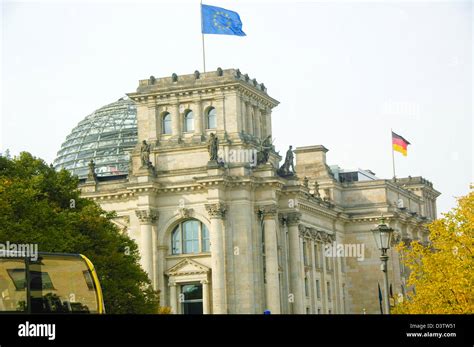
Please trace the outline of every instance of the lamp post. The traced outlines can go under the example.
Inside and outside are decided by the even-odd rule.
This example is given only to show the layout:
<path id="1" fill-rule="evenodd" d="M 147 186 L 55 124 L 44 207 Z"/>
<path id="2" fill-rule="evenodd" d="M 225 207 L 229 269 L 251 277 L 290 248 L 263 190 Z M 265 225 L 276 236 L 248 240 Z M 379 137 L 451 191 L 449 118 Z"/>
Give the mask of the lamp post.
<path id="1" fill-rule="evenodd" d="M 381 269 L 384 274 L 384 294 L 385 300 L 384 304 L 385 308 L 385 314 L 390 314 L 389 288 L 387 266 L 388 258 L 387 252 L 390 247 L 391 240 L 392 234 L 394 230 L 384 223 L 384 219 L 382 216 L 380 224 L 376 228 L 372 230 L 377 247 L 381 252 L 380 261 L 381 259 Z"/>

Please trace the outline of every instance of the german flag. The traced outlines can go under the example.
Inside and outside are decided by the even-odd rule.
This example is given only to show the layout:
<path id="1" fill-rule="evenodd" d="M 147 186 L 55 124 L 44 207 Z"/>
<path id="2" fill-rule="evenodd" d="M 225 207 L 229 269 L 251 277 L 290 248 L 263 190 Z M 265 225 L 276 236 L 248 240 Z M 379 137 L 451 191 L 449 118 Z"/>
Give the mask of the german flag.
<path id="1" fill-rule="evenodd" d="M 410 143 L 405 139 L 401 136 L 397 134 L 392 131 L 392 142 L 393 150 L 397 151 L 401 153 L 405 156 L 407 156 L 407 147 Z"/>

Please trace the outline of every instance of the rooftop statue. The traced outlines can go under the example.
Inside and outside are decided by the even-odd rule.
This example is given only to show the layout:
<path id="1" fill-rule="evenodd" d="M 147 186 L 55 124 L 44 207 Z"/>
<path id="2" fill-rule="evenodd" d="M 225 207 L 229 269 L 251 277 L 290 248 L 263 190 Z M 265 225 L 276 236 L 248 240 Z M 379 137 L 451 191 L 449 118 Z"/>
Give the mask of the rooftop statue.
<path id="1" fill-rule="evenodd" d="M 294 155 L 292 150 L 292 146 L 290 145 L 288 150 L 286 154 L 285 160 L 282 166 L 278 169 L 278 174 L 282 176 L 292 176 L 295 174 L 294 163 L 293 164 L 294 159 Z"/>

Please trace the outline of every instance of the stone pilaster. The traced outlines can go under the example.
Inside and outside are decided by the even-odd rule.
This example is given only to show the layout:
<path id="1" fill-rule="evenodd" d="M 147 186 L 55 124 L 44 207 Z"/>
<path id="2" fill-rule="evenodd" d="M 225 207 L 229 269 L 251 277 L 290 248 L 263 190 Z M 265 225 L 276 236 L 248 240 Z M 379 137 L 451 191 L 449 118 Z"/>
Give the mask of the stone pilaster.
<path id="1" fill-rule="evenodd" d="M 154 274 L 153 267 L 153 225 L 157 222 L 158 216 L 158 212 L 153 209 L 140 209 L 135 211 L 140 223 L 140 241 L 139 245 L 141 258 L 141 264 L 143 268 L 147 273 L 153 283 Z"/>
<path id="2" fill-rule="evenodd" d="M 193 142 L 198 143 L 202 142 L 204 140 L 203 133 L 203 125 L 205 121 L 205 116 L 203 113 L 202 103 L 201 100 L 199 100 L 195 102 L 196 109 L 194 115 L 194 129 Z"/>
<path id="3" fill-rule="evenodd" d="M 175 142 L 179 142 L 181 137 L 181 116 L 178 103 L 172 105 L 171 120 L 172 118 L 171 126 L 172 136 L 171 140 Z"/>
<path id="4" fill-rule="evenodd" d="M 294 306 L 293 313 L 300 314 L 305 314 L 304 305 L 305 299 L 303 283 L 304 285 L 304 279 L 302 275 L 302 271 L 303 265 L 301 261 L 301 254 L 299 229 L 298 227 L 302 213 L 296 212 L 288 214 L 287 221 L 289 236 L 289 252 L 290 274 L 290 280 L 291 294 L 293 294 L 294 302 Z"/>
<path id="5" fill-rule="evenodd" d="M 265 274 L 266 282 L 265 286 L 266 308 L 272 312 L 277 314 L 281 313 L 280 300 L 280 286 L 279 275 L 278 252 L 277 227 L 276 223 L 277 205 L 265 205 L 259 207 L 257 211 L 263 218 L 264 224 L 264 239 L 265 261 Z"/>
<path id="6" fill-rule="evenodd" d="M 177 314 L 178 312 L 177 292 L 177 286 L 175 282 L 171 282 L 167 285 L 169 285 L 169 290 L 170 294 L 169 299 L 170 297 L 170 304 L 171 310 L 173 314 Z"/>
<path id="7" fill-rule="evenodd" d="M 211 219 L 210 232 L 212 275 L 212 279 L 213 311 L 214 314 L 223 314 L 227 313 L 227 306 L 225 282 L 225 262 L 223 228 L 223 219 L 225 215 L 226 209 L 225 205 L 221 203 L 212 203 L 204 205 Z"/>
<path id="8" fill-rule="evenodd" d="M 205 280 L 201 280 L 203 297 L 203 314 L 209 314 L 210 312 L 210 303 L 209 286 L 209 282 L 206 278 Z"/>

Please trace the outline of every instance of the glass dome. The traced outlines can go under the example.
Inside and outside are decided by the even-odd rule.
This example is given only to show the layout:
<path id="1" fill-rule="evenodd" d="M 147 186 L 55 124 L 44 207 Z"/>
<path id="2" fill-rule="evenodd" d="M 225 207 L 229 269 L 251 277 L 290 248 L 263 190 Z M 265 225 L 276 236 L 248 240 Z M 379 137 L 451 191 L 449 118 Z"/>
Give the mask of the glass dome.
<path id="1" fill-rule="evenodd" d="M 86 178 L 88 173 L 88 164 L 92 158 L 96 165 L 96 173 L 98 177 L 128 174 L 129 164 L 129 151 L 133 149 L 138 140 L 138 135 L 135 104 L 129 98 L 122 98 L 117 101 L 98 109 L 81 121 L 66 138 L 60 149 L 54 162 L 54 166 L 56 170 L 64 168 L 81 178 Z"/>

